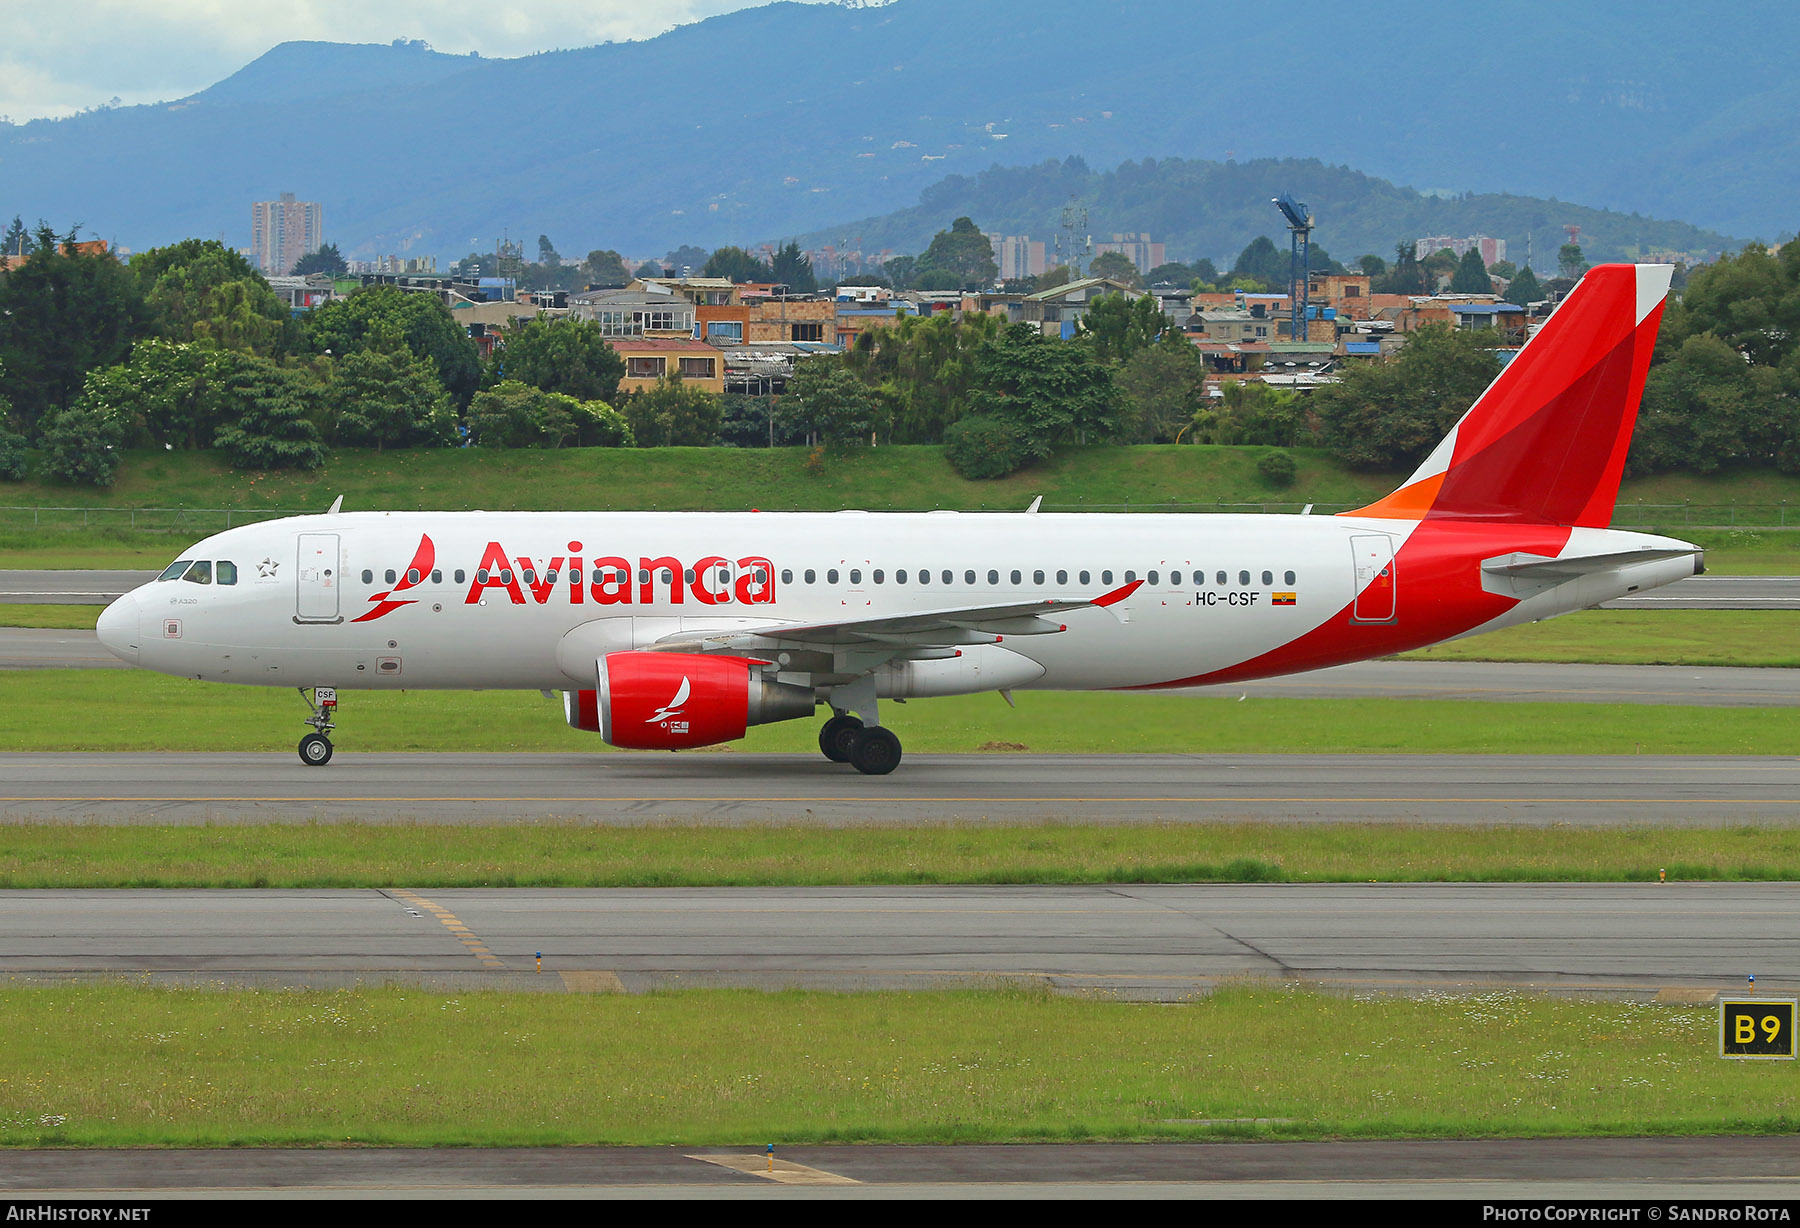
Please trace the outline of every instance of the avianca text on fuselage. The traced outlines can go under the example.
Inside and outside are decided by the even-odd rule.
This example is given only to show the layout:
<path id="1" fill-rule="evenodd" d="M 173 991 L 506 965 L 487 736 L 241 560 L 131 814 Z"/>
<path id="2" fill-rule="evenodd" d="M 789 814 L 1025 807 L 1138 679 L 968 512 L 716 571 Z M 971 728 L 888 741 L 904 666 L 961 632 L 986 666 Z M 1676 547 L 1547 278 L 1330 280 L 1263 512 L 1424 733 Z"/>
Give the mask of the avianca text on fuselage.
<path id="1" fill-rule="evenodd" d="M 697 604 L 711 606 L 728 604 L 767 605 L 776 601 L 775 568 L 766 556 L 746 556 L 734 559 L 713 555 L 686 562 L 671 556 L 639 556 L 635 563 L 620 555 L 600 555 L 584 562 L 582 542 L 569 541 L 566 555 L 549 555 L 540 560 L 524 554 L 513 555 L 500 542 L 490 541 L 470 584 L 464 604 L 480 605 L 492 589 L 504 592 L 515 605 L 554 603 L 613 605 L 683 604 L 689 594 Z"/>

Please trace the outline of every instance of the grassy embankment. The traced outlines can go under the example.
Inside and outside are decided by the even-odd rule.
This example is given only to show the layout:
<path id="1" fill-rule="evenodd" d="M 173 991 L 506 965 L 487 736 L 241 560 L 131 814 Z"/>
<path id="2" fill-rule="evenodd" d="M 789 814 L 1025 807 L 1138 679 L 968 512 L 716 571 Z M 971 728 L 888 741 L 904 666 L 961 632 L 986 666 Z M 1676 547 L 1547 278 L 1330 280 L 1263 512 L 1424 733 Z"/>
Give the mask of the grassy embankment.
<path id="1" fill-rule="evenodd" d="M 937 447 L 889 447 L 829 458 L 814 471 L 805 450 L 675 449 L 484 452 L 473 450 L 374 453 L 343 448 L 317 473 L 246 474 L 228 468 L 217 453 L 132 453 L 109 490 L 26 481 L 0 489 L 0 501 L 12 506 L 93 509 L 86 515 L 0 511 L 0 556 L 11 566 L 152 568 L 165 564 L 174 548 L 225 526 L 224 516 L 198 510 L 172 515 L 142 514 L 133 530 L 128 509 L 230 509 L 237 513 L 288 514 L 325 507 L 340 493 L 350 510 L 561 510 L 900 509 L 1019 510 L 1038 494 L 1054 509 L 1250 504 L 1293 509 L 1310 501 L 1322 512 L 1361 505 L 1391 490 L 1403 476 L 1350 473 L 1317 449 L 1295 449 L 1299 473 L 1290 488 L 1274 489 L 1255 470 L 1262 448 L 1148 446 L 1068 448 L 1043 464 L 997 482 L 969 482 L 951 472 Z M 1729 503 L 1743 522 L 1800 522 L 1800 477 L 1750 472 L 1722 477 L 1664 476 L 1625 483 L 1619 521 L 1688 533 L 1694 523 L 1725 522 Z M 1738 533 L 1736 541 L 1704 541 L 1746 555 L 1745 567 L 1777 574 L 1800 573 L 1799 533 Z M 1696 516 L 1680 510 L 1684 503 L 1707 509 Z"/>
<path id="2" fill-rule="evenodd" d="M 1507 993 L 1372 999 L 1243 986 L 1177 1005 L 1135 1005 L 1027 991 L 838 994 L 707 991 L 644 995 L 435 993 L 397 987 L 334 992 L 169 990 L 116 985 L 0 991 L 0 1028 L 8 1038 L 0 1102 L 0 1145 L 542 1145 L 591 1143 L 744 1146 L 839 1141 L 945 1142 L 1236 1137 L 1402 1137 L 1791 1132 L 1800 1118 L 1800 1074 L 1791 1063 L 1719 1061 L 1716 1009 L 1570 1001 Z"/>

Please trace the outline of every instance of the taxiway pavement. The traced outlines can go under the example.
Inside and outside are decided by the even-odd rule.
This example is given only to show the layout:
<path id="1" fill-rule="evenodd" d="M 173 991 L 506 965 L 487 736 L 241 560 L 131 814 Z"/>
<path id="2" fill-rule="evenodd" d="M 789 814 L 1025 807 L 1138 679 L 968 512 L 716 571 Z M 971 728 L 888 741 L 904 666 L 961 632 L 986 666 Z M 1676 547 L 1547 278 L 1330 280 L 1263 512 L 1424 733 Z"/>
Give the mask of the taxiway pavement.
<path id="1" fill-rule="evenodd" d="M 0 755 L 0 822 L 47 820 L 118 824 L 324 821 L 472 823 L 563 821 L 625 825 L 667 822 L 869 825 L 945 821 L 1401 821 L 1438 824 L 1800 824 L 1800 758 L 1765 756 L 1301 755 L 913 755 L 890 777 L 866 777 L 816 756 L 736 753 L 456 754 L 360 754 L 342 746 L 330 766 L 309 769 L 292 753 L 20 753 Z"/>
<path id="2" fill-rule="evenodd" d="M 1792 922 L 1800 885 L 1695 883 L 1691 884 L 1351 884 L 617 889 L 219 890 L 37 890 L 0 893 L 0 973 L 14 984 L 129 975 L 163 983 L 280 986 L 391 983 L 551 992 L 633 992 L 680 987 L 935 988 L 1017 982 L 1145 1000 L 1178 1000 L 1240 978 L 1375 991 L 1463 990 L 1497 984 L 1588 994 L 1692 995 L 1740 989 L 1753 973 L 1760 993 L 1800 987 L 1800 936 Z"/>

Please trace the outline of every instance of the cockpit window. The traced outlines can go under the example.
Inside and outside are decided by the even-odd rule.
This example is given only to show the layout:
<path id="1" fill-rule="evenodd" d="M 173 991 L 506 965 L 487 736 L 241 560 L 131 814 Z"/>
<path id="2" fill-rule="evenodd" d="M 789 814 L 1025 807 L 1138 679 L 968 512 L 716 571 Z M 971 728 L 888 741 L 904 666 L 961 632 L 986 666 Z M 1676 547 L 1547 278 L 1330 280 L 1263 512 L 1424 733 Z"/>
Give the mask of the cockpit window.
<path id="1" fill-rule="evenodd" d="M 199 584 L 212 584 L 212 563 L 208 560 L 200 560 L 194 562 L 182 578 L 187 582 Z"/>
<path id="2" fill-rule="evenodd" d="M 159 581 L 173 580 L 178 578 L 191 566 L 191 560 L 181 559 L 172 564 L 158 577 Z"/>
<path id="3" fill-rule="evenodd" d="M 221 560 L 216 563 L 216 582 L 221 585 L 233 585 L 237 584 L 238 572 L 234 562 Z"/>

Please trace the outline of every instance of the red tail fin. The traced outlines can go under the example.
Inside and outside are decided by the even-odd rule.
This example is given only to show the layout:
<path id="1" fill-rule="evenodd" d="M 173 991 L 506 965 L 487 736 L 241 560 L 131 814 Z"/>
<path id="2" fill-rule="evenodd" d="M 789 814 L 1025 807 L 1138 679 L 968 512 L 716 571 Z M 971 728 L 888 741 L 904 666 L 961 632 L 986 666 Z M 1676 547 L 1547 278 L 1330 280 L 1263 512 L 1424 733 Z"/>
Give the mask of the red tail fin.
<path id="1" fill-rule="evenodd" d="M 1346 515 L 1403 519 L 1446 518 L 1606 527 L 1610 522 L 1672 271 L 1667 265 L 1604 265 L 1592 269 L 1405 485 L 1381 501 Z"/>

